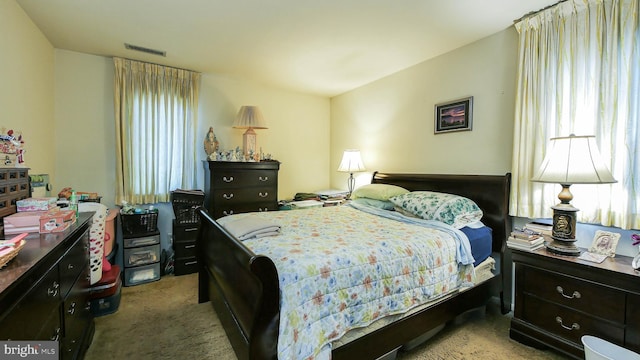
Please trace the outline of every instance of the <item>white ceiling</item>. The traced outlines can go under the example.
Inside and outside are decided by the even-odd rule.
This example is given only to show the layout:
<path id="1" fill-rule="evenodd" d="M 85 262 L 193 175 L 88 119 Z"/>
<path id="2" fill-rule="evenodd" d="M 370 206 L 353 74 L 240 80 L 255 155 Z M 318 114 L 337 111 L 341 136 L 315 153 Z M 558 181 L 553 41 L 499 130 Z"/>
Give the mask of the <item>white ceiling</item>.
<path id="1" fill-rule="evenodd" d="M 16 0 L 55 48 L 105 56 L 118 56 L 194 70 L 205 73 L 226 74 L 241 77 L 286 89 L 325 96 L 337 95 L 508 28 L 518 17 L 552 4 L 558 0 L 231 0 Z M 166 58 L 125 49 L 124 43 L 165 51 Z"/>

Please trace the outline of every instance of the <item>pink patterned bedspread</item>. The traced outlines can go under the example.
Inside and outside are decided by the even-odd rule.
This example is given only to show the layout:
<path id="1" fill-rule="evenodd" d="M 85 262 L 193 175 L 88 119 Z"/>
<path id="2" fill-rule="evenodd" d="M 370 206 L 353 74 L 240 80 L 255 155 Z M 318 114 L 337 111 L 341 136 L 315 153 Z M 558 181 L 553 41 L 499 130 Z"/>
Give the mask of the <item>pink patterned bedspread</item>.
<path id="1" fill-rule="evenodd" d="M 281 226 L 281 235 L 245 240 L 244 244 L 255 253 L 265 255 L 272 259 L 278 271 L 281 294 L 281 310 L 278 359 L 330 359 L 331 342 L 352 329 L 366 326 L 387 315 L 403 313 L 418 305 L 441 297 L 463 286 L 472 284 L 474 279 L 473 265 L 460 265 L 456 259 L 460 241 L 469 240 L 455 238 L 451 233 L 440 229 L 405 223 L 356 209 L 347 205 L 300 210 L 240 214 L 224 217 L 217 220 L 222 226 L 230 221 L 248 216 L 258 216 Z"/>

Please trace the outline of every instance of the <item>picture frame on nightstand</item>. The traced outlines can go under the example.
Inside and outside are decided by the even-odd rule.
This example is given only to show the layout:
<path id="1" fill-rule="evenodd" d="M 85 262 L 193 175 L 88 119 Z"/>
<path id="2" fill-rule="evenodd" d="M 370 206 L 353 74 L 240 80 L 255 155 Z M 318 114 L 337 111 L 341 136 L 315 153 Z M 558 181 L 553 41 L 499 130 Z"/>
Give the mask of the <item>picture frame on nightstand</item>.
<path id="1" fill-rule="evenodd" d="M 590 248 L 589 247 L 589 252 L 609 256 L 615 258 L 616 248 L 621 234 L 612 232 L 597 230 L 594 237 L 593 242 Z"/>

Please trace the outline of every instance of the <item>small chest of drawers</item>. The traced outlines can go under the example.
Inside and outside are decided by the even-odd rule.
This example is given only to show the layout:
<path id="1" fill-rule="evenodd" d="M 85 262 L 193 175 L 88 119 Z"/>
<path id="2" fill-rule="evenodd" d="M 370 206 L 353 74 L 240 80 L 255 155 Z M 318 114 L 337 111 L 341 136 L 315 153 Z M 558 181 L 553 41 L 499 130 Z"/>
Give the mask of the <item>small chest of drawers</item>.
<path id="1" fill-rule="evenodd" d="M 205 166 L 205 206 L 214 219 L 237 213 L 259 211 L 272 211 L 278 209 L 277 199 L 279 162 L 275 161 L 253 162 L 228 162 L 206 161 Z"/>
<path id="2" fill-rule="evenodd" d="M 511 338 L 536 347 L 551 347 L 574 358 L 583 359 L 584 355 L 581 339 L 582 335 L 592 335 L 624 347 L 636 352 L 640 352 L 640 275 L 631 268 L 631 258 L 618 255 L 614 258 L 608 258 L 601 264 L 584 261 L 574 257 L 561 256 L 550 253 L 544 248 L 533 252 L 514 250 L 513 255 L 515 270 L 515 306 L 510 332 Z"/>

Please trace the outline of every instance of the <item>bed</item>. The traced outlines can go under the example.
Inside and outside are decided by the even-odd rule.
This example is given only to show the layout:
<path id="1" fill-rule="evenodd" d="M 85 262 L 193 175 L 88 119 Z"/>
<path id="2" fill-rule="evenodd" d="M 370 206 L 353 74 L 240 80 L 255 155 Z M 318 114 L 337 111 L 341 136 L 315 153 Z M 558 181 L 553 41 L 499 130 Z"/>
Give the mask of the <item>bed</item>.
<path id="1" fill-rule="evenodd" d="M 508 214 L 508 204 L 510 184 L 510 174 L 500 176 L 490 175 L 445 175 L 385 173 L 377 172 L 372 175 L 372 184 L 384 184 L 395 185 L 411 191 L 432 191 L 463 196 L 474 201 L 482 211 L 482 223 L 492 229 L 491 258 L 496 260 L 496 269 L 489 278 L 461 291 L 452 291 L 401 316 L 385 317 L 386 322 L 381 321 L 360 334 L 332 347 L 330 358 L 335 359 L 375 359 L 392 357 L 398 349 L 412 343 L 461 314 L 484 305 L 494 296 L 500 300 L 502 311 L 506 312 L 503 301 L 503 285 L 505 240 L 511 228 L 511 220 Z M 199 302 L 211 302 L 239 359 L 278 359 L 278 347 L 281 317 L 281 297 L 280 280 L 275 262 L 269 257 L 255 253 L 218 222 L 210 217 L 206 209 L 200 208 L 201 224 L 197 244 L 201 267 L 199 271 Z M 295 212 L 303 212 L 308 210 L 291 210 Z"/>

